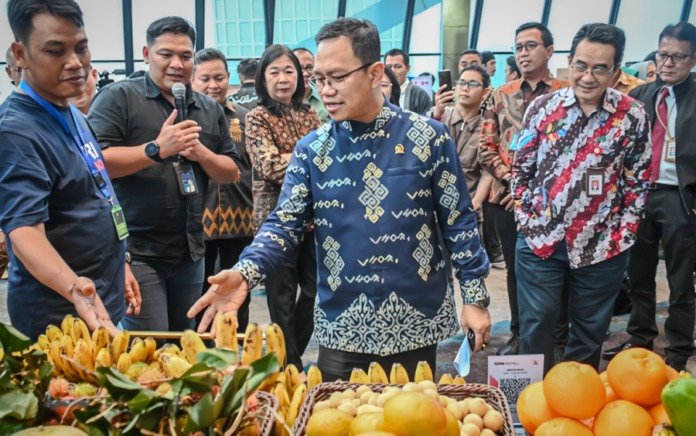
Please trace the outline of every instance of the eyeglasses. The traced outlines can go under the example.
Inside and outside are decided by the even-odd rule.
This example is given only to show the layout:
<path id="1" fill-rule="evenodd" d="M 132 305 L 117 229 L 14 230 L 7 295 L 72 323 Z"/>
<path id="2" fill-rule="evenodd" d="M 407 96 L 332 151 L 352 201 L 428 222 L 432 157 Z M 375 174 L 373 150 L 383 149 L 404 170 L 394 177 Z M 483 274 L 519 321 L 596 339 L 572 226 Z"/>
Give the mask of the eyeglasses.
<path id="1" fill-rule="evenodd" d="M 692 55 L 687 55 L 680 53 L 676 53 L 672 54 L 662 53 L 658 52 L 656 56 L 658 63 L 666 63 L 667 59 L 671 59 L 672 63 L 676 65 L 680 65 L 684 63 L 687 59 L 693 57 Z"/>
<path id="2" fill-rule="evenodd" d="M 372 65 L 374 63 L 367 63 L 358 68 L 340 76 L 332 77 L 327 77 L 317 78 L 316 76 L 312 76 L 309 80 L 309 83 L 313 85 L 319 92 L 327 85 L 332 88 L 336 90 L 343 88 L 345 83 L 344 80 L 349 76 L 354 73 L 358 71 L 366 68 Z"/>
<path id="3" fill-rule="evenodd" d="M 459 80 L 456 82 L 456 86 L 458 86 L 462 88 L 469 87 L 469 89 L 475 89 L 484 85 L 474 80 L 469 81 L 463 80 Z"/>
<path id="4" fill-rule="evenodd" d="M 582 75 L 589 71 L 592 76 L 596 78 L 601 77 L 605 77 L 611 74 L 615 70 L 616 64 L 610 68 L 604 67 L 595 67 L 590 70 L 586 65 L 571 64 L 571 68 L 572 68 L 578 73 Z"/>
<path id="5" fill-rule="evenodd" d="M 394 86 L 390 83 L 383 82 L 382 84 L 381 82 L 381 87 L 384 88 L 391 88 Z"/>
<path id="6" fill-rule="evenodd" d="M 21 67 L 12 68 L 8 66 L 6 68 L 10 71 L 15 71 L 17 74 L 21 74 L 23 70 L 22 69 Z"/>
<path id="7" fill-rule="evenodd" d="M 301 67 L 301 70 L 305 72 L 312 73 L 314 68 L 314 65 L 308 64 L 306 65 Z"/>
<path id="8" fill-rule="evenodd" d="M 524 44 L 519 44 L 512 48 L 515 53 L 521 53 L 526 47 L 527 52 L 531 52 L 535 50 L 538 46 L 543 46 L 543 44 L 537 42 L 531 41 Z"/>
<path id="9" fill-rule="evenodd" d="M 459 65 L 464 68 L 471 66 L 479 65 L 481 64 L 477 61 L 473 61 L 469 62 L 465 61 L 461 61 Z"/>
<path id="10" fill-rule="evenodd" d="M 389 64 L 385 66 L 391 70 L 395 69 L 399 69 L 404 68 L 403 65 L 399 64 Z"/>

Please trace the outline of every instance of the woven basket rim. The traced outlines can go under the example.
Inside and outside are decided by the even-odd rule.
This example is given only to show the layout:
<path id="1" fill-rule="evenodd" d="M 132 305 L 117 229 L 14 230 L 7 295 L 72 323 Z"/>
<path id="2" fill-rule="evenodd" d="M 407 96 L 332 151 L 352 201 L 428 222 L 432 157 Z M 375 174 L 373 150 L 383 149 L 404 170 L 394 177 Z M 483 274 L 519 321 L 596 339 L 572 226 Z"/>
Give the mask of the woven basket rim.
<path id="1" fill-rule="evenodd" d="M 263 415 L 260 427 L 261 427 L 260 434 L 262 436 L 268 436 L 271 434 L 275 420 L 274 413 L 268 410 L 266 410 Z M 257 399 L 260 403 L 264 403 L 268 405 L 273 412 L 277 412 L 279 405 L 279 400 L 273 395 L 269 393 L 262 391 L 257 391 L 256 394 Z"/>
<path id="2" fill-rule="evenodd" d="M 437 389 L 440 394 L 482 398 L 492 407 L 503 415 L 504 421 L 503 429 L 497 433 L 503 436 L 516 436 L 510 409 L 504 394 L 500 389 L 488 385 L 468 383 L 463 385 L 437 385 Z M 315 404 L 324 399 L 325 394 L 351 389 L 355 390 L 361 386 L 369 386 L 373 392 L 380 392 L 387 387 L 401 387 L 405 385 L 371 384 L 365 385 L 340 381 L 342 382 L 321 383 L 310 390 L 301 408 L 292 430 L 295 436 L 304 436 L 307 423 Z"/>

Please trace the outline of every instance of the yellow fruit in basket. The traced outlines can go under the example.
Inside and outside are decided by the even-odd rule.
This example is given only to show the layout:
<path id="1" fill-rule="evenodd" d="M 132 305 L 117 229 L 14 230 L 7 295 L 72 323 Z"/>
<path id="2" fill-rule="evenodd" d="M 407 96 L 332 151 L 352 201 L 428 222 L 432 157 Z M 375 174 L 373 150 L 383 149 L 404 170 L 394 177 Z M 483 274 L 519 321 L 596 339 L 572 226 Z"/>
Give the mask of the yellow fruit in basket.
<path id="1" fill-rule="evenodd" d="M 425 389 L 422 393 L 435 400 L 439 401 L 439 399 L 440 395 L 438 393 L 436 389 Z"/>
<path id="2" fill-rule="evenodd" d="M 444 410 L 446 417 L 447 422 L 446 425 L 445 436 L 460 436 L 460 428 L 459 421 L 446 409 Z"/>
<path id="3" fill-rule="evenodd" d="M 352 422 L 350 428 L 350 436 L 360 435 L 364 433 L 384 430 L 385 426 L 384 421 L 384 414 L 381 412 L 369 412 L 367 413 L 363 413 L 357 416 Z"/>
<path id="4" fill-rule="evenodd" d="M 662 390 L 669 381 L 666 365 L 662 357 L 651 351 L 640 348 L 632 348 L 621 352 L 612 359 L 607 369 L 607 374 L 610 385 L 620 399 L 627 400 L 644 407 L 648 407 L 661 402 Z"/>
<path id="5" fill-rule="evenodd" d="M 544 395 L 543 382 L 538 382 L 532 384 L 525 388 L 518 398 L 517 407 L 518 418 L 527 432 L 533 434 L 541 424 L 555 418 L 560 417 L 558 413 L 549 407 Z"/>
<path id="6" fill-rule="evenodd" d="M 484 428 L 485 429 L 481 432 L 481 436 L 497 436 L 497 434 L 491 430 L 490 429 Z"/>
<path id="7" fill-rule="evenodd" d="M 376 431 L 372 432 L 362 433 L 358 436 L 397 436 L 392 433 L 381 431 Z"/>
<path id="8" fill-rule="evenodd" d="M 438 383 L 438 385 L 449 385 L 453 384 L 453 380 L 450 374 L 444 374 Z"/>
<path id="9" fill-rule="evenodd" d="M 480 428 L 476 425 L 471 423 L 466 423 L 468 424 L 463 424 L 461 428 L 461 436 L 480 436 L 481 432 Z"/>
<path id="10" fill-rule="evenodd" d="M 343 392 L 343 397 L 346 399 L 352 400 L 356 398 L 356 393 L 354 390 L 350 389 L 347 390 Z"/>
<path id="11" fill-rule="evenodd" d="M 421 387 L 423 391 L 427 389 L 431 389 L 437 391 L 437 385 L 431 380 L 425 380 L 418 383 L 419 387 Z"/>
<path id="12" fill-rule="evenodd" d="M 378 407 L 384 407 L 385 404 L 392 398 L 398 394 L 389 393 L 385 393 L 387 394 L 380 394 L 377 400 L 375 405 Z"/>
<path id="13" fill-rule="evenodd" d="M 480 432 L 483 428 L 484 428 L 483 423 L 482 417 L 476 414 L 470 413 L 469 415 L 465 416 L 463 420 L 463 424 L 472 424 L 476 425 L 479 429 Z"/>
<path id="14" fill-rule="evenodd" d="M 440 396 L 439 399 L 438 398 L 440 404 L 443 409 L 446 408 L 449 403 L 447 397 L 443 396 Z"/>
<path id="15" fill-rule="evenodd" d="M 462 410 L 463 415 L 465 416 L 469 414 L 469 405 L 471 398 L 466 398 L 466 399 L 459 401 L 460 406 Z"/>
<path id="16" fill-rule="evenodd" d="M 541 425 L 536 431 L 535 436 L 593 436 L 593 431 L 591 430 L 585 425 L 576 420 L 569 418 L 562 417 L 560 418 L 556 418 Z"/>
<path id="17" fill-rule="evenodd" d="M 446 428 L 447 422 L 446 416 L 443 409 L 437 401 L 422 393 L 410 392 L 403 392 L 396 395 L 385 404 L 384 410 L 385 424 L 386 430 L 400 436 L 444 436 Z"/>
<path id="18" fill-rule="evenodd" d="M 306 398 L 307 394 L 307 390 L 306 385 L 300 384 L 293 394 L 292 400 L 288 412 L 286 422 L 291 428 L 294 424 L 299 414 L 301 408 Z"/>
<path id="19" fill-rule="evenodd" d="M 422 392 L 424 389 L 417 384 L 412 382 L 411 382 L 403 386 L 402 392 Z"/>
<path id="20" fill-rule="evenodd" d="M 386 373 L 380 364 L 376 362 L 371 362 L 368 372 L 368 376 L 373 384 L 389 384 L 389 380 Z"/>
<path id="21" fill-rule="evenodd" d="M 390 384 L 405 384 L 409 383 L 409 378 L 408 374 L 403 366 L 399 363 L 395 363 L 392 368 L 390 376 Z"/>
<path id="22" fill-rule="evenodd" d="M 370 379 L 365 371 L 359 368 L 354 368 L 351 374 L 350 381 L 350 383 L 364 384 L 368 384 L 371 382 Z"/>
<path id="23" fill-rule="evenodd" d="M 562 416 L 581 420 L 588 419 L 596 415 L 603 408 L 606 398 L 606 391 L 603 383 L 598 373 L 592 366 L 575 362 L 563 362 L 552 368 L 547 374 L 543 383 L 544 396 L 549 406 Z M 609 378 L 611 382 L 611 372 Z M 664 368 L 662 370 L 664 376 Z"/>
<path id="24" fill-rule="evenodd" d="M 361 397 L 364 393 L 368 392 L 372 392 L 371 388 L 369 386 L 365 386 L 365 385 L 357 388 L 355 392 L 356 392 L 356 397 Z"/>
<path id="25" fill-rule="evenodd" d="M 448 411 L 458 420 L 462 420 L 464 416 L 463 412 L 459 403 L 453 400 L 450 402 L 449 400 L 446 409 Z"/>
<path id="26" fill-rule="evenodd" d="M 341 404 L 337 409 L 345 412 L 351 416 L 352 417 L 356 417 L 357 415 L 357 408 L 354 404 L 349 401 L 349 402 Z"/>
<path id="27" fill-rule="evenodd" d="M 309 369 L 307 373 L 307 381 L 308 389 L 312 389 L 315 386 L 322 383 L 322 373 L 317 367 L 312 365 Z"/>
<path id="28" fill-rule="evenodd" d="M 335 409 L 325 409 L 314 413 L 309 419 L 306 428 L 306 436 L 349 436 L 349 432 L 353 417 L 343 411 Z"/>
<path id="29" fill-rule="evenodd" d="M 504 423 L 504 419 L 501 413 L 495 410 L 489 410 L 482 419 L 484 427 L 490 429 L 495 432 L 499 431 L 503 427 Z"/>
<path id="30" fill-rule="evenodd" d="M 369 405 L 363 405 L 357 408 L 357 415 L 359 416 L 365 413 L 383 413 L 383 408 L 371 405 L 367 404 Z"/>
<path id="31" fill-rule="evenodd" d="M 384 388 L 382 392 L 383 393 L 392 393 L 397 394 L 395 393 L 399 393 L 403 390 L 399 387 L 395 386 L 389 386 L 385 388 Z"/>
<path id="32" fill-rule="evenodd" d="M 487 404 L 483 399 L 479 398 L 471 398 L 468 405 L 468 409 L 470 414 L 475 414 L 482 418 L 485 414 L 490 410 Z"/>
<path id="33" fill-rule="evenodd" d="M 458 385 L 464 385 L 466 384 L 466 380 L 460 375 L 458 375 L 454 378 L 453 383 L 453 384 Z"/>
<path id="34" fill-rule="evenodd" d="M 317 412 L 321 410 L 328 409 L 330 408 L 330 405 L 328 401 L 319 401 L 314 405 L 313 412 Z"/>
<path id="35" fill-rule="evenodd" d="M 648 412 L 640 406 L 625 400 L 618 400 L 605 406 L 595 418 L 593 426 L 594 436 L 650 436 L 652 433 L 652 429 L 655 424 L 652 418 Z"/>
<path id="36" fill-rule="evenodd" d="M 371 398 L 372 394 L 371 390 L 366 392 L 363 392 L 360 396 L 360 401 L 361 405 L 369 404 L 369 399 Z"/>
<path id="37" fill-rule="evenodd" d="M 415 375 L 414 379 L 417 384 L 423 381 L 433 381 L 433 374 L 430 366 L 427 361 L 420 361 L 417 366 Z"/>

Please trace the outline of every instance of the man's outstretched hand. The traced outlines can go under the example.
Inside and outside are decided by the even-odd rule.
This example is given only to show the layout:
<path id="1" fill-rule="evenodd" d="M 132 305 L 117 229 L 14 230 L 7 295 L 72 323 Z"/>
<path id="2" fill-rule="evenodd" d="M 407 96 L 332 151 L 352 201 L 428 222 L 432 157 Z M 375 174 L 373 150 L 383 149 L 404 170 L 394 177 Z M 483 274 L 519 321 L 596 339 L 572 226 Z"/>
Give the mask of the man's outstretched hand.
<path id="1" fill-rule="evenodd" d="M 198 333 L 204 333 L 207 329 L 211 324 L 211 336 L 215 337 L 216 329 L 216 325 L 213 321 L 216 319 L 217 315 L 221 315 L 226 312 L 232 312 L 236 313 L 238 309 L 244 302 L 249 291 L 247 283 L 240 272 L 231 270 L 224 270 L 218 274 L 208 278 L 208 282 L 212 285 L 209 289 L 192 307 L 187 314 L 188 318 L 193 318 L 204 308 L 208 307 L 198 328 Z"/>
<path id="2" fill-rule="evenodd" d="M 72 301 L 78 314 L 85 322 L 91 331 L 104 326 L 112 337 L 116 336 L 119 331 L 110 319 L 109 315 L 104 306 L 104 305 L 96 291 L 96 288 L 92 280 L 84 277 L 78 277 L 76 282 L 73 285 L 70 291 Z"/>

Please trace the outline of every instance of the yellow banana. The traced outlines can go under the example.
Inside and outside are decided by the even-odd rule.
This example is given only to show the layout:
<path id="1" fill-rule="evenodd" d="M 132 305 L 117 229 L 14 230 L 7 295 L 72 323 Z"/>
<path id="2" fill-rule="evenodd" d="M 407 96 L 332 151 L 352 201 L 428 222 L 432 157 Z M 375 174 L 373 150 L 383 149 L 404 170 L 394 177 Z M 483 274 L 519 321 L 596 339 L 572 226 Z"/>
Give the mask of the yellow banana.
<path id="1" fill-rule="evenodd" d="M 144 342 L 147 352 L 146 362 L 150 363 L 148 362 L 156 361 L 154 354 L 156 350 L 157 344 L 154 338 L 150 337 L 147 337 L 144 341 Z"/>
<path id="2" fill-rule="evenodd" d="M 287 410 L 290 405 L 290 401 L 287 389 L 285 385 L 277 381 L 273 391 L 273 395 L 277 397 L 279 401 L 279 410 L 284 409 L 282 410 Z"/>
<path id="3" fill-rule="evenodd" d="M 112 361 L 118 362 L 121 355 L 127 351 L 130 339 L 130 334 L 126 331 L 120 331 L 114 339 L 112 343 Z"/>
<path id="4" fill-rule="evenodd" d="M 60 355 L 60 350 L 61 346 L 60 339 L 56 339 L 49 344 L 48 352 L 47 353 L 51 360 L 54 367 L 54 372 L 58 376 L 62 376 L 65 372 L 62 359 Z"/>
<path id="5" fill-rule="evenodd" d="M 370 379 L 371 383 L 376 384 L 389 384 L 389 380 L 386 373 L 379 363 L 375 362 L 371 362 L 368 372 L 368 376 Z"/>
<path id="6" fill-rule="evenodd" d="M 322 383 L 322 374 L 320 370 L 316 366 L 312 365 L 309 369 L 307 375 L 307 379 L 308 389 L 312 389 L 315 386 Z"/>
<path id="7" fill-rule="evenodd" d="M 457 375 L 453 380 L 453 384 L 456 385 L 464 385 L 466 384 L 466 380 L 461 375 Z"/>
<path id="8" fill-rule="evenodd" d="M 243 348 L 242 365 L 249 365 L 262 357 L 263 349 L 263 333 L 259 325 L 255 323 L 250 323 L 247 328 Z"/>
<path id="9" fill-rule="evenodd" d="M 74 320 L 73 329 L 74 330 L 80 331 L 80 337 L 85 340 L 88 344 L 92 345 L 91 334 L 85 322 L 82 319 L 78 318 Z"/>
<path id="10" fill-rule="evenodd" d="M 409 384 L 409 378 L 407 373 L 404 367 L 400 363 L 395 363 L 392 367 L 390 378 L 390 384 Z"/>
<path id="11" fill-rule="evenodd" d="M 84 338 L 81 338 L 77 341 L 72 358 L 77 363 L 90 371 L 94 371 L 94 361 L 92 356 L 92 352 L 91 345 L 84 340 Z"/>
<path id="12" fill-rule="evenodd" d="M 350 381 L 352 383 L 365 384 L 369 384 L 371 381 L 367 374 L 366 375 L 365 371 L 359 368 L 354 368 L 351 374 Z"/>
<path id="13" fill-rule="evenodd" d="M 50 343 L 47 336 L 45 335 L 39 335 L 37 343 L 41 351 L 46 351 Z"/>
<path id="14" fill-rule="evenodd" d="M 192 365 L 198 363 L 197 354 L 200 352 L 207 350 L 207 348 L 197 333 L 191 330 L 186 330 L 182 336 L 180 341 L 184 355 L 187 361 Z"/>
<path id="15" fill-rule="evenodd" d="M 438 383 L 438 385 L 450 385 L 454 384 L 454 382 L 450 374 L 444 374 Z"/>
<path id="16" fill-rule="evenodd" d="M 185 372 L 193 366 L 186 361 L 186 360 L 174 355 L 168 354 L 160 354 L 159 361 L 162 365 L 162 367 L 167 377 L 178 378 L 184 375 Z"/>
<path id="17" fill-rule="evenodd" d="M 420 361 L 417 366 L 414 381 L 415 383 L 419 383 L 426 380 L 429 381 L 433 381 L 433 374 L 431 369 L 427 361 Z"/>
<path id="18" fill-rule="evenodd" d="M 64 335 L 70 335 L 71 333 L 74 322 L 74 319 L 72 315 L 68 314 L 63 320 L 61 323 L 61 329 Z"/>
<path id="19" fill-rule="evenodd" d="M 112 362 L 111 359 L 111 355 L 108 348 L 105 347 L 99 350 L 95 359 L 95 367 L 99 367 L 101 366 L 106 367 L 110 367 Z"/>
<path id="20" fill-rule="evenodd" d="M 236 324 L 237 322 L 235 314 L 231 312 L 227 312 L 217 317 L 216 322 L 216 337 L 215 335 L 216 346 L 219 348 L 229 349 L 234 351 L 238 351 L 237 328 Z"/>
<path id="21" fill-rule="evenodd" d="M 110 343 L 110 337 L 108 332 L 105 327 L 100 327 L 92 333 L 92 340 L 93 355 L 96 357 L 101 350 L 105 348 L 108 350 Z"/>
<path id="22" fill-rule="evenodd" d="M 284 368 L 286 364 L 287 356 L 285 340 L 282 330 L 277 324 L 273 323 L 266 328 L 266 336 L 267 354 L 273 351 L 276 352 L 276 356 L 280 364 L 281 368 Z"/>
<path id="23" fill-rule="evenodd" d="M 173 344 L 165 344 L 160 350 L 160 355 L 163 354 L 168 354 L 175 355 L 178 357 L 182 357 L 183 359 L 183 354 L 177 345 Z"/>
<path id="24" fill-rule="evenodd" d="M 144 342 L 139 338 L 135 338 L 132 343 L 130 351 L 128 353 L 133 363 L 140 362 L 145 362 L 147 358 L 147 349 Z"/>
<path id="25" fill-rule="evenodd" d="M 287 431 L 284 426 L 285 422 L 285 412 L 279 409 L 277 413 L 277 417 L 273 426 L 271 434 L 273 436 L 286 436 L 288 435 Z"/>
<path id="26" fill-rule="evenodd" d="M 297 385 L 301 383 L 298 368 L 293 364 L 287 365 L 285 370 L 286 380 L 286 386 L 289 392 L 293 392 L 297 386 Z"/>
<path id="27" fill-rule="evenodd" d="M 692 378 L 691 374 L 685 370 L 682 370 L 679 374 L 679 378 Z"/>
<path id="28" fill-rule="evenodd" d="M 60 342 L 61 344 L 61 355 L 68 356 L 66 357 L 72 358 L 72 357 L 74 350 L 74 344 L 71 336 L 69 335 L 64 335 Z"/>
<path id="29" fill-rule="evenodd" d="M 285 386 L 287 387 L 288 383 L 287 378 L 287 374 L 284 372 L 280 372 L 278 377 L 277 382 L 281 383 Z"/>
<path id="30" fill-rule="evenodd" d="M 304 402 L 307 395 L 307 390 L 306 386 L 302 383 L 294 393 L 290 406 L 287 417 L 287 422 L 288 426 L 292 427 L 297 419 L 300 409 Z"/>
<path id="31" fill-rule="evenodd" d="M 48 325 L 47 329 L 46 330 L 46 335 L 49 341 L 49 343 L 51 343 L 56 339 L 61 339 L 64 335 L 63 331 L 59 328 L 53 325 Z"/>
<path id="32" fill-rule="evenodd" d="M 119 357 L 117 363 L 116 369 L 120 372 L 124 374 L 131 365 L 132 364 L 132 360 L 129 355 L 130 354 L 124 353 L 122 353 Z"/>
<path id="33" fill-rule="evenodd" d="M 272 393 L 272 391 L 280 374 L 281 373 L 273 373 L 265 379 L 259 387 L 258 390 L 261 391 Z"/>

